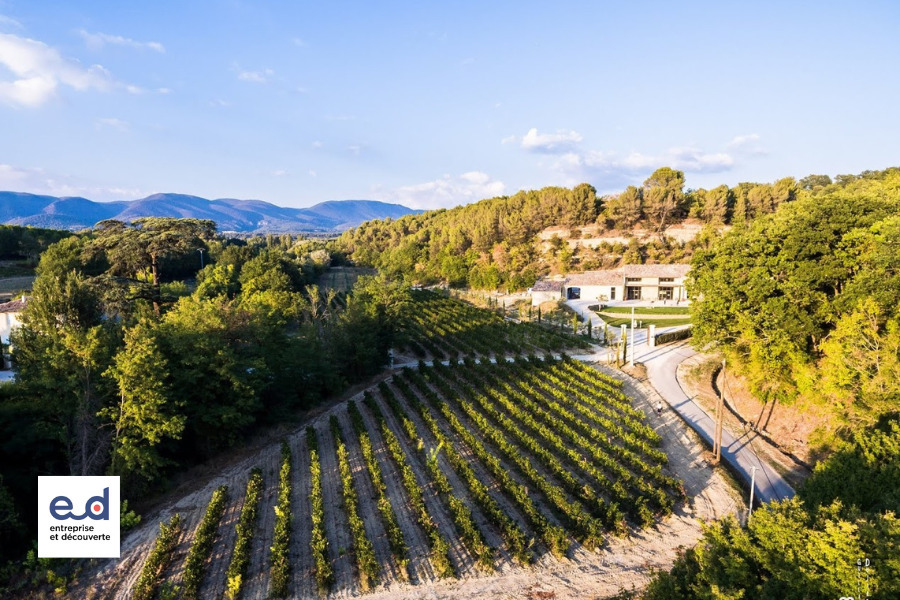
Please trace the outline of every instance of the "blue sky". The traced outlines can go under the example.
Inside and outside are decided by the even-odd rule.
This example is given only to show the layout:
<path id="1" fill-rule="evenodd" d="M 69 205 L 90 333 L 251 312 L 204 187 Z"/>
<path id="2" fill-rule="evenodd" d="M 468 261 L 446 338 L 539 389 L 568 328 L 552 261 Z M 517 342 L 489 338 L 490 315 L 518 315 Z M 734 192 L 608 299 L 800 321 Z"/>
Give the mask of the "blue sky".
<path id="1" fill-rule="evenodd" d="M 665 2 L 638 1 L 478 2 L 333 2 L 206 0 L 143 2 L 0 0 L 0 189 L 111 200 L 139 198 L 156 192 L 180 192 L 208 197 L 256 198 L 287 206 L 305 206 L 329 199 L 376 199 L 423 208 L 450 206 L 525 189 L 590 182 L 602 193 L 643 181 L 659 165 L 680 168 L 692 188 L 820 173 L 832 175 L 900 165 L 900 3 L 895 1 Z"/>

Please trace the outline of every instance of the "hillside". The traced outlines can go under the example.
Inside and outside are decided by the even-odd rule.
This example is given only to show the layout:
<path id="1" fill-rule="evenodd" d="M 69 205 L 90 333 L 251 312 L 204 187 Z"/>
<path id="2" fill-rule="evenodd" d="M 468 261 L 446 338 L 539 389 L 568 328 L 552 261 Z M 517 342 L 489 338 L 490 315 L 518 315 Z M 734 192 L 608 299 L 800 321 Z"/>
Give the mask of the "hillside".
<path id="1" fill-rule="evenodd" d="M 288 208 L 257 200 L 220 199 L 212 200 L 190 195 L 170 193 L 161 193 L 131 201 L 97 202 L 81 197 L 54 197 L 15 192 L 0 192 L 0 223 L 66 230 L 78 230 L 90 227 L 102 220 L 113 219 L 128 221 L 143 217 L 174 217 L 208 219 L 215 221 L 220 231 L 248 233 L 340 232 L 371 219 L 393 219 L 418 212 L 400 205 L 367 200 L 328 201 L 306 208 Z"/>
<path id="2" fill-rule="evenodd" d="M 825 175 L 798 181 L 787 177 L 772 183 L 741 183 L 732 188 L 723 185 L 710 190 L 685 188 L 684 172 L 663 167 L 652 174 L 640 187 L 630 186 L 620 193 L 598 196 L 594 187 L 586 183 L 571 188 L 549 187 L 493 198 L 447 210 L 431 211 L 389 222 L 371 221 L 344 233 L 338 242 L 342 250 L 360 265 L 375 267 L 392 276 L 425 285 L 441 283 L 456 287 L 521 290 L 530 287 L 539 277 L 554 273 L 611 268 L 624 264 L 661 263 L 688 263 L 696 249 L 706 247 L 717 232 L 761 218 L 804 194 Z"/>

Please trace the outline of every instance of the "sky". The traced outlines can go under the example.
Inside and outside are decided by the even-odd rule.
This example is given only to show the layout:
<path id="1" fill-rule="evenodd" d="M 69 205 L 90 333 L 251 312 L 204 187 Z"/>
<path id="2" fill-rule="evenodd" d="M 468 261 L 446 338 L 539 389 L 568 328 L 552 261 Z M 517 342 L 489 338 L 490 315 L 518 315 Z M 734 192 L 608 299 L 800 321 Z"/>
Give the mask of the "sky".
<path id="1" fill-rule="evenodd" d="M 375 199 L 420 208 L 450 207 L 521 190 L 588 182 L 606 194 L 640 183 L 661 165 L 684 170 L 689 189 L 823 173 L 831 176 L 900 165 L 900 2 L 895 1 L 565 1 L 363 1 L 193 0 L 148 2 L 0 0 L 0 189 L 106 201 L 140 198 L 161 191 L 215 198 L 257 199 L 298 208 L 333 199 Z"/>

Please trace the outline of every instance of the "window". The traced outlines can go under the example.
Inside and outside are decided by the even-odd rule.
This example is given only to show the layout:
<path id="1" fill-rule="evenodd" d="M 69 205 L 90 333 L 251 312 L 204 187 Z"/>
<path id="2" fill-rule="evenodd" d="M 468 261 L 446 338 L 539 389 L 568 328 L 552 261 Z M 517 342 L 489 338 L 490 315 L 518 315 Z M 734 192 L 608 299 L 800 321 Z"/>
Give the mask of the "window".
<path id="1" fill-rule="evenodd" d="M 626 277 L 625 281 L 627 282 L 625 283 L 632 283 L 641 282 L 642 278 L 638 277 Z"/>
<path id="2" fill-rule="evenodd" d="M 674 282 L 674 278 L 668 277 L 660 277 L 659 279 L 660 283 L 672 283 Z"/>
<path id="3" fill-rule="evenodd" d="M 628 300 L 641 300 L 641 287 L 626 287 L 627 297 Z"/>
<path id="4" fill-rule="evenodd" d="M 616 298 L 616 289 L 615 287 L 611 287 L 610 290 L 610 294 L 609 296 L 610 300 L 615 300 Z"/>

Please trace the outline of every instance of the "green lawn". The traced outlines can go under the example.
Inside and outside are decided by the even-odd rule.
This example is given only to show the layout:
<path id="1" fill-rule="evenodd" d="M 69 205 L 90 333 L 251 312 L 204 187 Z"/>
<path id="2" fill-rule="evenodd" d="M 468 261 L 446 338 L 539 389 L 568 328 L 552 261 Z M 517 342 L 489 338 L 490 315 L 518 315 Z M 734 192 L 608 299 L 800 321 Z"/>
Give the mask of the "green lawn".
<path id="1" fill-rule="evenodd" d="M 690 317 L 680 318 L 657 319 L 645 318 L 635 316 L 635 323 L 640 322 L 640 327 L 645 327 L 652 324 L 658 327 L 669 327 L 690 324 Z M 601 315 L 601 318 L 611 327 L 618 327 L 624 324 L 630 327 L 631 323 L 630 316 L 626 318 L 609 318 Z"/>
<path id="2" fill-rule="evenodd" d="M 653 314 L 662 315 L 689 315 L 689 310 L 687 306 L 661 306 L 657 307 L 634 307 L 635 314 L 649 315 Z M 617 314 L 626 314 L 630 315 L 633 307 L 617 306 L 615 307 L 606 307 L 599 312 Z"/>

